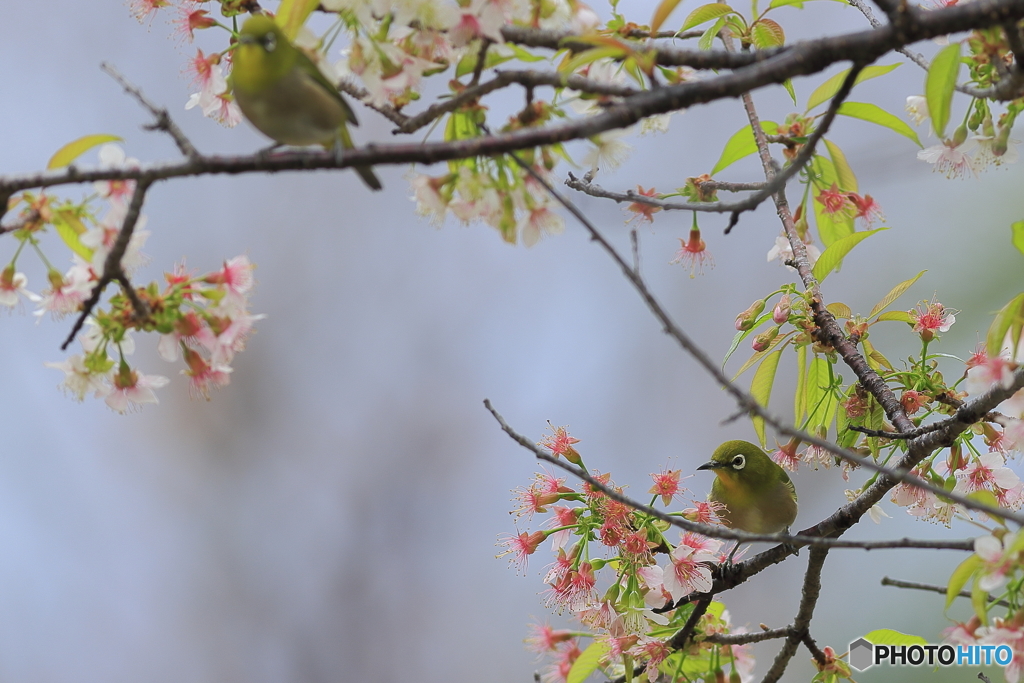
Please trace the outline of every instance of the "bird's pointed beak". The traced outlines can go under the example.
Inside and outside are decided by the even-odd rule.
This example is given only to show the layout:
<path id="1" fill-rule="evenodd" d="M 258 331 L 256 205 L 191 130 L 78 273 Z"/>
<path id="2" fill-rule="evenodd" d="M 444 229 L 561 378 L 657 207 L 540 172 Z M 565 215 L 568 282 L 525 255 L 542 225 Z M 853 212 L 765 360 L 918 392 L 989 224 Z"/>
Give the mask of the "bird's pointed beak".
<path id="1" fill-rule="evenodd" d="M 703 464 L 696 469 L 698 470 L 713 470 L 722 466 L 722 464 L 712 461 Z"/>

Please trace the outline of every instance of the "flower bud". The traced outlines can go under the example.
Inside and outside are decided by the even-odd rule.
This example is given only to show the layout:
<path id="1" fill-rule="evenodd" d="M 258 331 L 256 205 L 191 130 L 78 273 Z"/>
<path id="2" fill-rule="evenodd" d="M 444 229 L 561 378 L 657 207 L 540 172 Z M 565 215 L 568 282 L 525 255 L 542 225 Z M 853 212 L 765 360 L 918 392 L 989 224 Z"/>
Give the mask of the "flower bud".
<path id="1" fill-rule="evenodd" d="M 787 294 L 782 296 L 780 300 L 773 309 L 772 319 L 777 325 L 781 325 L 788 321 L 791 310 L 790 295 Z"/>
<path id="2" fill-rule="evenodd" d="M 755 336 L 751 346 L 755 352 L 760 352 L 766 350 L 779 333 L 780 329 L 779 327 L 773 327 Z"/>
<path id="3" fill-rule="evenodd" d="M 752 329 L 756 321 L 757 317 L 761 314 L 765 307 L 766 303 L 764 298 L 755 302 L 747 309 L 737 316 L 735 323 L 735 328 L 739 331 L 746 331 Z"/>
<path id="4" fill-rule="evenodd" d="M 961 124 L 954 132 L 952 139 L 953 146 L 957 147 L 961 145 L 966 141 L 968 134 L 968 130 L 966 124 Z"/>

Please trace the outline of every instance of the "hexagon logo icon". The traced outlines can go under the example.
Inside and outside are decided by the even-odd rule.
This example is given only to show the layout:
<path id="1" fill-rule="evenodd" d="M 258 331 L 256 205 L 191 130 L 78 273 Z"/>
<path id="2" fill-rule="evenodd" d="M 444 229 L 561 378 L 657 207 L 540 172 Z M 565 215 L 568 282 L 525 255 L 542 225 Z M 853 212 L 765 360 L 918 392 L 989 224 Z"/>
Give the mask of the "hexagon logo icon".
<path id="1" fill-rule="evenodd" d="M 862 637 L 850 643 L 849 650 L 849 662 L 850 666 L 858 671 L 863 671 L 873 666 L 873 644 Z"/>

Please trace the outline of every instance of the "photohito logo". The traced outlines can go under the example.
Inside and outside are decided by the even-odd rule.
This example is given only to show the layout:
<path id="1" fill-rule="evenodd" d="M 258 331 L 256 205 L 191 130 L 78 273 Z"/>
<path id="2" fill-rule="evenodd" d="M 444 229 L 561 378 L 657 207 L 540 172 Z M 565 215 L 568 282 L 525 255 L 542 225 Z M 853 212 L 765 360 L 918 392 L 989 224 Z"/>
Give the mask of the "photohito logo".
<path id="1" fill-rule="evenodd" d="M 894 666 L 959 666 L 1008 665 L 1013 658 L 1013 652 L 1010 646 L 1005 644 L 995 645 L 940 645 L 930 644 L 890 645 L 874 644 L 862 637 L 850 643 L 849 658 L 849 665 L 858 671 L 863 671 L 875 665 L 885 663 Z"/>

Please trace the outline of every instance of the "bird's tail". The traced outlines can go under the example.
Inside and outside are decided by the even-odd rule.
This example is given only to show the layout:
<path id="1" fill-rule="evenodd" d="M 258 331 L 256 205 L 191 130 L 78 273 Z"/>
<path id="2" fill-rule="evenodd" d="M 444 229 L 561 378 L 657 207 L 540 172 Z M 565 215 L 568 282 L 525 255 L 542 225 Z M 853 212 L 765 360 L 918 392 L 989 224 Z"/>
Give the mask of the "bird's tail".
<path id="1" fill-rule="evenodd" d="M 370 166 L 355 166 L 353 168 L 367 186 L 374 191 L 378 191 L 382 189 L 382 184 Z M 352 149 L 354 145 L 346 125 L 342 124 L 338 130 L 338 139 L 343 149 Z"/>

